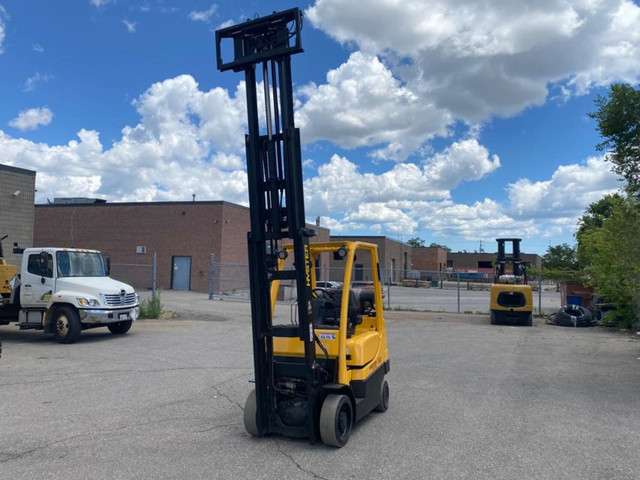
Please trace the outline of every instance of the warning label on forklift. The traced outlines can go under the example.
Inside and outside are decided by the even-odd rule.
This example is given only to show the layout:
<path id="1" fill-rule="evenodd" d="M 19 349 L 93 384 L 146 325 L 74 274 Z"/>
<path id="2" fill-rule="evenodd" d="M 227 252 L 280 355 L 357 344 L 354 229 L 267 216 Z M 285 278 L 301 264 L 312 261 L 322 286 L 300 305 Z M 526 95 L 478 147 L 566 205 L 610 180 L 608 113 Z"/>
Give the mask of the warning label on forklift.
<path id="1" fill-rule="evenodd" d="M 322 340 L 336 340 L 336 334 L 332 333 L 320 333 L 319 338 Z"/>

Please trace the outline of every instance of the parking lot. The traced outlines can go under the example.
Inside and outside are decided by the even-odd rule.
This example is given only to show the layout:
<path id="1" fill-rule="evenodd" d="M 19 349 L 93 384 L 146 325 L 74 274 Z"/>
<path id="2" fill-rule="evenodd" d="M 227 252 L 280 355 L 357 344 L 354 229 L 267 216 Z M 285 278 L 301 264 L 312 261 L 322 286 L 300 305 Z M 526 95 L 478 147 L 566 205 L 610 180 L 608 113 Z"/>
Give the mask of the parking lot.
<path id="1" fill-rule="evenodd" d="M 0 365 L 0 470 L 2 479 L 71 478 L 112 479 L 232 479 L 341 479 L 358 478 L 383 479 L 449 478 L 488 479 L 538 478 L 561 479 L 637 479 L 640 466 L 640 341 L 634 336 L 598 329 L 571 329 L 547 325 L 539 318 L 533 328 L 489 325 L 488 316 L 398 311 L 387 312 L 391 369 L 391 405 L 385 414 L 371 414 L 357 425 L 348 444 L 340 450 L 276 436 L 260 439 L 250 437 L 243 428 L 242 409 L 253 379 L 249 303 L 208 299 L 204 294 L 163 292 L 165 307 L 177 313 L 171 319 L 138 321 L 129 333 L 119 338 L 102 329 L 85 331 L 76 345 L 60 345 L 38 331 L 19 332 L 15 326 L 0 327 L 4 350 Z"/>

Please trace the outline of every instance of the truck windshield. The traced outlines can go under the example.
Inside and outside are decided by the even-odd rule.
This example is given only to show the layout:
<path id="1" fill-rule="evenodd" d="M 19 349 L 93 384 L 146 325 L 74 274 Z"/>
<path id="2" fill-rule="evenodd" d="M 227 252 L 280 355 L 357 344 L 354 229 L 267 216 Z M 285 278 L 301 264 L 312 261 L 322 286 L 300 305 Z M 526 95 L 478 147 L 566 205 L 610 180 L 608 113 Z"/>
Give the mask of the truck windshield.
<path id="1" fill-rule="evenodd" d="M 91 252 L 56 251 L 58 277 L 101 277 L 106 276 L 102 257 L 99 253 Z"/>

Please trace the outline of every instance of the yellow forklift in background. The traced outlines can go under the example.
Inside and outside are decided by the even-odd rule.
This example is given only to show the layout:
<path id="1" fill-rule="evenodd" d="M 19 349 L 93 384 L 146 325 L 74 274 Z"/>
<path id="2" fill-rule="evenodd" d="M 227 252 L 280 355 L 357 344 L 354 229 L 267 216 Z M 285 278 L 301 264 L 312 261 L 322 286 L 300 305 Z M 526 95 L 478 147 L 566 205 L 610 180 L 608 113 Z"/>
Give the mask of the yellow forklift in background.
<path id="1" fill-rule="evenodd" d="M 4 235 L 0 240 L 0 306 L 9 301 L 9 299 L 11 292 L 11 287 L 10 282 L 17 273 L 17 266 L 13 265 L 7 264 L 3 254 L 2 241 L 6 239 L 9 235 Z"/>
<path id="2" fill-rule="evenodd" d="M 255 387 L 247 397 L 244 410 L 244 425 L 249 434 L 260 437 L 270 434 L 309 438 L 312 443 L 321 440 L 327 445 L 341 447 L 347 443 L 355 422 L 374 410 L 385 411 L 389 405 L 389 387 L 384 375 L 390 371 L 382 303 L 382 286 L 376 245 L 357 242 L 331 243 L 309 243 L 317 231 L 306 226 L 303 191 L 300 131 L 294 124 L 294 107 L 290 56 L 303 51 L 301 42 L 302 14 L 298 7 L 216 30 L 217 67 L 221 71 L 244 71 L 245 77 L 249 133 L 245 136 L 251 229 L 248 235 L 248 247 Z M 334 263 L 345 265 L 342 288 L 316 288 L 316 269 L 320 255 L 333 257 Z M 292 318 L 281 321 L 274 314 L 279 285 L 284 281 L 294 284 L 297 309 Z M 352 288 L 357 253 L 359 269 L 365 258 L 369 260 L 374 290 Z M 264 97 L 258 102 L 258 84 Z"/>
<path id="3" fill-rule="evenodd" d="M 490 320 L 492 325 L 499 323 L 520 324 L 526 326 L 533 326 L 533 298 L 531 286 L 527 284 L 526 265 L 521 259 L 520 244 L 521 238 L 498 238 L 498 253 L 494 269 L 494 283 L 491 288 L 490 299 Z M 506 248 L 507 244 L 511 244 L 512 248 L 511 252 L 507 253 Z"/>
<path id="4" fill-rule="evenodd" d="M 17 273 L 17 266 L 13 265 L 7 264 L 4 255 L 2 247 L 2 241 L 6 239 L 9 235 L 5 235 L 0 238 L 0 308 L 9 303 L 12 289 L 10 283 L 10 282 Z M 0 340 L 0 359 L 2 356 L 2 343 Z"/>

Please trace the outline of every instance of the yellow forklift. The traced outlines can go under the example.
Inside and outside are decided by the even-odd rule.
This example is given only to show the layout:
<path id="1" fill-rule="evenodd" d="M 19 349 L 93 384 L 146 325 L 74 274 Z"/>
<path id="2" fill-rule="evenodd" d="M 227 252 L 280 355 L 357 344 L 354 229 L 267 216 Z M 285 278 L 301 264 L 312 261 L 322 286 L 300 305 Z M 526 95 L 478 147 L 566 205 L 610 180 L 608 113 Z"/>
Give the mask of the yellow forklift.
<path id="1" fill-rule="evenodd" d="M 5 235 L 0 238 L 0 308 L 9 303 L 12 288 L 11 287 L 10 282 L 17 273 L 17 266 L 8 264 L 5 260 L 2 245 L 2 241 L 6 239 L 9 235 Z M 0 359 L 2 356 L 2 343 L 0 339 Z"/>
<path id="2" fill-rule="evenodd" d="M 8 302 L 11 292 L 11 287 L 10 282 L 17 273 L 17 266 L 13 265 L 7 264 L 3 254 L 2 241 L 6 239 L 9 235 L 4 235 L 0 240 L 0 306 L 7 302 Z"/>
<path id="3" fill-rule="evenodd" d="M 243 71 L 245 75 L 249 133 L 245 136 L 251 229 L 248 236 L 255 387 L 246 400 L 244 415 L 245 428 L 252 435 L 260 437 L 273 433 L 294 437 L 308 437 L 312 444 L 321 439 L 327 445 L 341 447 L 347 443 L 355 422 L 373 410 L 386 411 L 389 400 L 389 386 L 384 377 L 390 370 L 382 303 L 382 290 L 376 245 L 361 242 L 309 243 L 316 231 L 305 223 L 300 134 L 294 123 L 293 96 L 290 56 L 303 51 L 301 37 L 302 15 L 298 7 L 215 31 L 217 66 L 220 71 Z M 316 288 L 316 269 L 320 256 L 333 258 L 334 263 L 344 265 L 343 287 L 334 289 Z M 292 282 L 295 287 L 297 307 L 295 317 L 283 323 L 273 316 L 280 283 Z M 368 258 L 374 290 L 350 288 L 355 276 L 356 253 L 359 265 Z M 258 102 L 257 80 L 261 81 L 263 103 Z"/>
<path id="4" fill-rule="evenodd" d="M 494 268 L 494 283 L 491 287 L 490 300 L 490 321 L 492 325 L 499 323 L 520 324 L 526 326 L 533 326 L 533 298 L 531 286 L 527 284 L 526 265 L 521 259 L 520 244 L 521 238 L 498 238 L 498 253 Z M 507 244 L 511 245 L 511 252 L 507 252 Z"/>

